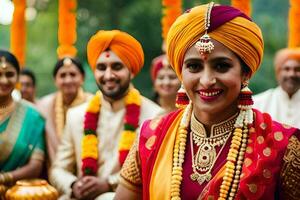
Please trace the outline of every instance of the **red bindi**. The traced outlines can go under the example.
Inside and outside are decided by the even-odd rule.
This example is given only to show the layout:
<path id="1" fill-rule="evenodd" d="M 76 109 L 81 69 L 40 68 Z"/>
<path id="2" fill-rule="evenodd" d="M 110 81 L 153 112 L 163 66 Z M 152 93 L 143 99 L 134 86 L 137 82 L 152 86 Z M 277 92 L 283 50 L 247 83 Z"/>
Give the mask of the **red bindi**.
<path id="1" fill-rule="evenodd" d="M 110 57 L 110 53 L 108 52 L 107 51 L 105 56 L 108 58 Z"/>
<path id="2" fill-rule="evenodd" d="M 201 59 L 206 61 L 208 58 L 208 54 L 206 53 L 200 53 L 200 55 Z"/>

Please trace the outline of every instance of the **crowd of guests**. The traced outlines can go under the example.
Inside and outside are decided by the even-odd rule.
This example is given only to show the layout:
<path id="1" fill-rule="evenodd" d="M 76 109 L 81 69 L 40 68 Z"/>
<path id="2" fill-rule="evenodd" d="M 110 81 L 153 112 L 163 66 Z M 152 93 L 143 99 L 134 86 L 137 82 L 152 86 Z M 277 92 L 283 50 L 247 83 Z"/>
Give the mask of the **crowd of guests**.
<path id="1" fill-rule="evenodd" d="M 58 60 L 53 70 L 53 78 L 58 91 L 39 99 L 35 98 L 36 80 L 33 72 L 26 68 L 21 71 L 16 57 L 8 51 L 0 49 L 0 185 L 10 188 L 17 180 L 44 177 L 60 192 L 60 199 L 165 199 L 296 199 L 300 194 L 300 188 L 297 184 L 300 180 L 299 152 L 300 144 L 300 114 L 296 111 L 300 104 L 300 49 L 285 49 L 278 51 L 274 60 L 275 72 L 279 87 L 254 96 L 254 104 L 252 108 L 251 92 L 248 87 L 249 80 L 258 69 L 263 59 L 263 38 L 259 27 L 247 16 L 233 7 L 210 3 L 192 8 L 177 19 L 169 31 L 166 43 L 167 51 L 153 60 L 151 68 L 154 96 L 152 100 L 145 97 L 132 85 L 132 79 L 137 76 L 144 64 L 144 55 L 141 43 L 129 34 L 118 30 L 105 31 L 101 30 L 91 37 L 87 44 L 87 58 L 99 89 L 94 95 L 82 90 L 85 74 L 80 61 L 76 58 L 66 57 Z M 182 85 L 190 102 L 179 109 L 175 106 L 177 92 Z M 19 81 L 21 83 L 20 90 L 22 98 L 14 97 L 13 92 Z"/>

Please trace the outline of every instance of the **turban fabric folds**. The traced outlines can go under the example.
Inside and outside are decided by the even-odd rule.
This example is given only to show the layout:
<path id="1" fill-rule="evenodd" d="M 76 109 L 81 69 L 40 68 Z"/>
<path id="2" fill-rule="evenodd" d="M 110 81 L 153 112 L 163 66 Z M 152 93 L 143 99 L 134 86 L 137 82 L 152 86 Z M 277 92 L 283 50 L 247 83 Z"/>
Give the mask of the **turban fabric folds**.
<path id="1" fill-rule="evenodd" d="M 87 56 L 89 64 L 94 71 L 97 64 L 96 63 L 101 53 L 107 50 L 111 50 L 118 56 L 134 75 L 138 73 L 142 67 L 144 63 L 144 55 L 142 47 L 140 43 L 134 38 L 130 35 L 124 32 L 117 30 L 113 30 L 109 31 L 100 30 L 96 34 L 92 36 L 88 43 L 87 48 Z"/>
<path id="2" fill-rule="evenodd" d="M 274 63 L 276 75 L 281 67 L 287 60 L 292 59 L 299 61 L 300 61 L 300 48 L 286 48 L 278 51 L 275 56 Z"/>
<path id="3" fill-rule="evenodd" d="M 261 63 L 263 55 L 263 40 L 260 28 L 247 16 L 238 10 L 229 6 L 221 6 L 215 5 L 211 11 L 210 24 L 208 31 L 209 36 L 213 39 L 223 44 L 241 58 L 247 65 L 250 69 L 252 75 L 258 68 Z M 205 34 L 205 17 L 208 5 L 207 4 L 192 8 L 178 18 L 173 24 L 169 31 L 167 39 L 167 54 L 171 65 L 180 79 L 181 79 L 181 71 L 183 64 L 183 60 L 186 52 L 190 48 L 199 40 L 201 36 Z"/>

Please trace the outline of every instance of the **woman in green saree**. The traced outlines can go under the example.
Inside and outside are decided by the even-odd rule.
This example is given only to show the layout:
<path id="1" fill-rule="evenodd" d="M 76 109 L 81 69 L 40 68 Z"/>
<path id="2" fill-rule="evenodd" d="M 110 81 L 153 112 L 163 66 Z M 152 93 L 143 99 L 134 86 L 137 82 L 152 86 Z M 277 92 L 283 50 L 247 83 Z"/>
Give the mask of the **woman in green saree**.
<path id="1" fill-rule="evenodd" d="M 7 186 L 11 185 L 16 181 L 21 179 L 34 178 L 38 177 L 42 171 L 45 153 L 44 128 L 44 120 L 41 116 L 31 104 L 23 100 L 16 101 L 12 97 L 12 93 L 18 80 L 20 70 L 18 62 L 15 56 L 9 52 L 4 50 L 0 50 L 0 184 Z"/>

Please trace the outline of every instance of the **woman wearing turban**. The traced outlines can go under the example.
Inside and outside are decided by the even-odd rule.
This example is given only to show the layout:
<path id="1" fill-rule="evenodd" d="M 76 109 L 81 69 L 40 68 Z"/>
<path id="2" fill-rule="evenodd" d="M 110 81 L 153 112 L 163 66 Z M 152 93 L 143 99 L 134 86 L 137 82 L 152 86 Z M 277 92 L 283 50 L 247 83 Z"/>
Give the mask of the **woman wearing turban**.
<path id="1" fill-rule="evenodd" d="M 180 87 L 180 82 L 176 75 L 175 71 L 171 67 L 165 54 L 163 54 L 153 59 L 151 67 L 151 78 L 153 83 L 153 87 L 154 91 L 153 100 L 162 107 L 165 111 L 165 113 L 168 113 L 173 111 L 177 109 L 176 106 L 176 98 L 177 92 Z"/>
<path id="2" fill-rule="evenodd" d="M 121 172 L 121 184 L 117 190 L 116 199 L 221 199 L 295 199 L 299 194 L 299 187 L 296 183 L 299 179 L 299 164 L 295 164 L 297 159 L 296 150 L 299 146 L 300 130 L 286 126 L 272 120 L 270 115 L 251 108 L 252 103 L 251 92 L 247 86 L 249 79 L 257 70 L 262 60 L 263 54 L 263 39 L 259 27 L 248 17 L 235 8 L 211 4 L 195 7 L 185 13 L 176 20 L 169 31 L 167 41 L 167 54 L 171 64 L 183 84 L 190 102 L 186 107 L 161 118 L 147 121 L 142 126 L 139 139 L 131 150 Z"/>

